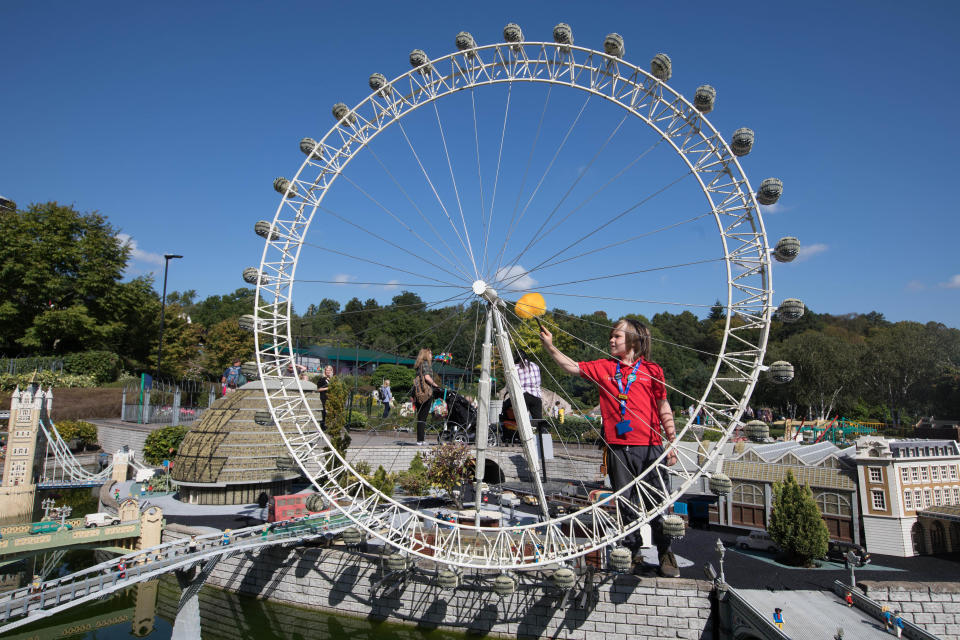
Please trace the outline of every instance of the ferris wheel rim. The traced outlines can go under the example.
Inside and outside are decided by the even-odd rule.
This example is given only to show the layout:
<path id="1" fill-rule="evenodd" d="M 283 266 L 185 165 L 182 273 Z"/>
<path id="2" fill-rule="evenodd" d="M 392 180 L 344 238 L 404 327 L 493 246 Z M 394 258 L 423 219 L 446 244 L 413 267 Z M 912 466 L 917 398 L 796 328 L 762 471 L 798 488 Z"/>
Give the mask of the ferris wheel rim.
<path id="1" fill-rule="evenodd" d="M 366 137 L 346 156 L 341 159 L 339 148 L 332 156 L 333 146 L 327 144 L 328 139 L 338 136 L 342 139 L 341 149 L 350 144 L 360 128 L 371 124 L 369 120 L 359 127 L 354 123 L 350 126 L 350 118 L 366 105 L 374 103 L 378 97 L 383 99 L 383 88 L 376 89 L 338 121 L 314 147 L 328 157 L 326 169 L 339 158 L 330 181 L 324 185 L 319 198 L 312 199 L 302 198 L 299 202 L 299 210 L 282 241 L 288 245 L 281 252 L 291 256 L 288 271 L 283 262 L 278 263 L 270 260 L 271 240 L 266 241 L 261 261 L 256 291 L 257 322 L 255 326 L 257 363 L 262 379 L 283 378 L 283 374 L 277 366 L 269 370 L 261 355 L 268 355 L 261 343 L 261 334 L 266 335 L 265 328 L 272 326 L 271 343 L 267 348 L 275 358 L 285 345 L 289 354 L 293 343 L 289 303 L 292 299 L 295 272 L 306 233 L 329 188 L 334 184 L 342 171 L 377 135 L 413 111 L 462 89 L 509 82 L 539 82 L 584 90 L 600 96 L 626 109 L 660 134 L 681 157 L 697 178 L 698 184 L 712 206 L 712 214 L 718 225 L 724 249 L 724 260 L 727 271 L 727 313 L 721 347 L 710 379 L 697 407 L 703 407 L 710 392 L 713 388 L 726 351 L 727 341 L 730 335 L 734 304 L 732 298 L 731 252 L 727 244 L 727 237 L 716 206 L 706 185 L 700 175 L 700 168 L 691 161 L 665 132 L 656 126 L 651 120 L 620 102 L 612 95 L 606 95 L 594 87 L 590 89 L 559 80 L 559 77 L 532 77 L 505 76 L 500 78 L 491 78 L 483 82 L 471 82 L 455 87 L 444 93 L 437 93 L 418 103 Z M 680 94 L 645 71 L 623 60 L 595 50 L 571 45 L 563 45 L 572 59 L 572 51 L 586 55 L 588 60 L 598 59 L 603 60 L 606 66 L 625 67 L 636 77 L 642 77 L 661 93 L 667 93 L 673 97 L 673 103 L 685 106 L 688 113 L 696 113 L 696 117 L 703 127 L 709 129 L 714 142 L 719 142 L 724 156 L 724 166 L 734 168 L 740 179 L 736 187 L 749 215 L 740 218 L 749 220 L 755 240 L 763 283 L 759 316 L 761 338 L 754 351 L 755 362 L 752 367 L 747 386 L 728 428 L 722 436 L 719 444 L 726 442 L 743 408 L 744 401 L 750 394 L 759 374 L 759 367 L 765 351 L 771 310 L 770 301 L 772 290 L 770 275 L 769 251 L 760 211 L 745 173 L 723 137 L 704 116 L 696 111 L 695 107 Z M 548 50 L 560 52 L 561 46 L 556 43 L 532 42 L 502 43 L 481 46 L 465 51 L 455 52 L 429 61 L 426 65 L 410 70 L 385 84 L 391 89 L 406 78 L 412 85 L 419 84 L 418 76 L 424 77 L 423 66 L 431 68 L 428 73 L 432 76 L 437 66 L 448 61 L 454 64 L 461 59 L 465 61 L 477 58 L 479 53 L 486 51 L 497 52 L 502 58 L 504 50 L 526 52 L 528 48 L 543 52 Z M 288 399 L 286 385 L 281 384 L 279 396 L 272 397 L 266 386 L 264 390 L 271 413 L 283 437 L 289 452 L 318 489 L 328 498 L 334 497 L 323 490 L 317 481 L 323 474 L 314 476 L 306 469 L 302 456 L 306 450 L 297 448 L 287 437 L 280 422 L 284 419 L 289 420 L 291 416 L 278 411 L 274 403 L 281 395 L 284 401 Z M 687 478 L 677 490 L 669 492 L 660 503 L 660 508 L 651 514 L 644 513 L 645 519 L 638 518 L 632 522 L 620 526 L 621 536 L 636 530 L 651 518 L 663 513 L 672 501 L 667 498 L 679 496 L 705 472 L 698 466 L 698 472 Z M 549 521 L 553 525 L 570 521 L 585 513 L 598 511 L 602 506 L 615 502 L 625 493 L 641 483 L 644 473 L 636 481 L 600 502 Z M 280 318 L 275 312 L 272 318 L 268 318 L 265 327 L 261 326 L 259 313 L 267 308 L 262 306 L 262 289 L 273 293 L 273 302 L 266 305 L 275 309 L 282 306 L 286 307 L 285 318 Z M 290 183 L 298 190 L 308 184 L 300 179 L 308 166 L 317 166 L 309 154 Z M 281 202 L 275 214 L 271 229 L 282 227 L 282 214 L 291 204 L 288 198 L 281 196 Z M 391 497 L 384 496 L 388 502 L 409 513 L 428 520 L 436 520 L 398 502 Z M 453 82 L 455 73 L 420 85 L 420 91 L 429 92 L 430 88 L 446 81 Z M 598 541 L 582 551 L 573 550 L 559 559 L 564 560 L 576 557 L 608 543 Z M 337 459 L 342 468 L 352 470 L 352 466 L 341 454 L 330 447 L 333 457 Z M 544 525 L 536 523 L 509 527 L 511 531 L 533 530 Z M 295 400 L 299 399 L 305 407 L 306 401 L 302 386 L 297 379 Z M 321 432 L 313 414 L 308 411 L 312 422 L 320 439 L 330 444 L 325 435 Z M 463 566 L 477 566 L 476 563 L 459 560 L 443 559 L 448 563 Z M 525 64 L 545 64 L 543 60 L 537 61 L 525 56 Z M 677 442 L 690 428 L 689 423 L 677 435 Z M 529 561 L 508 566 L 512 569 L 530 565 Z M 317 181 L 325 176 L 323 171 L 307 190 L 317 187 Z M 300 229 L 302 233 L 296 241 L 290 232 Z M 396 542 L 367 529 L 373 534 L 392 544 Z M 660 460 L 664 458 L 675 445 L 665 448 Z M 300 218 L 301 214 L 308 206 L 311 210 L 305 218 Z M 471 531 L 479 528 L 469 525 L 457 525 Z M 362 517 L 358 516 L 354 521 L 365 528 Z M 279 333 L 280 326 L 285 324 L 285 336 Z M 284 283 L 281 276 L 288 273 L 290 278 Z M 429 557 L 414 550 L 407 548 L 408 552 Z M 281 358 L 276 361 L 285 366 L 288 361 Z M 354 134 L 344 130 L 344 125 L 353 130 Z M 745 357 L 742 351 L 737 354 L 739 359 Z M 287 248 L 293 244 L 292 255 Z M 301 436 L 308 437 L 301 430 Z M 300 425 L 293 419 L 298 429 Z M 741 192 L 746 186 L 746 193 Z M 344 512 L 353 519 L 350 513 Z M 367 482 L 361 478 L 361 483 Z"/>

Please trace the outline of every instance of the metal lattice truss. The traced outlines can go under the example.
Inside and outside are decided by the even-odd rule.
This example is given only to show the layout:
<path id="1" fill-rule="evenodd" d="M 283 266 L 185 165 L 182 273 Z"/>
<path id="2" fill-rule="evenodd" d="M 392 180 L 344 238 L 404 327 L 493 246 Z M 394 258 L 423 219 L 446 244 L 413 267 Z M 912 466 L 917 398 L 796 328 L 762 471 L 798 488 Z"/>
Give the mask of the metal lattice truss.
<path id="1" fill-rule="evenodd" d="M 719 447 L 696 446 L 709 438 L 723 444 L 738 425 L 761 369 L 772 311 L 769 249 L 757 202 L 744 172 L 722 136 L 689 101 L 649 73 L 618 58 L 581 47 L 539 42 L 486 45 L 440 57 L 383 84 L 354 108 L 342 110 L 339 121 L 316 145 L 287 187 L 269 230 L 257 277 L 256 330 L 257 360 L 272 415 L 293 457 L 320 492 L 333 503 L 351 504 L 350 517 L 373 535 L 410 554 L 464 567 L 519 568 L 539 562 L 566 561 L 613 543 L 667 510 L 701 475 Z M 703 191 L 716 224 L 726 269 L 727 313 L 724 333 L 710 381 L 698 397 L 688 395 L 711 426 L 685 426 L 676 440 L 693 439 L 698 452 L 671 444 L 680 461 L 669 468 L 663 464 L 668 451 L 633 484 L 647 506 L 633 504 L 626 496 L 631 486 L 588 508 L 535 524 L 486 528 L 462 524 L 452 527 L 378 492 L 355 472 L 322 432 L 305 399 L 299 380 L 293 380 L 293 340 L 289 317 L 297 262 L 308 230 L 325 196 L 354 157 L 383 131 L 417 109 L 459 91 L 491 84 L 523 82 L 548 84 L 583 91 L 617 105 L 652 128 L 685 163 Z M 660 482 L 659 466 L 673 480 L 668 487 Z M 469 276 L 463 288 L 469 294 Z"/>
<path id="2" fill-rule="evenodd" d="M 64 485 L 75 484 L 79 486 L 85 486 L 91 484 L 102 484 L 104 480 L 112 476 L 113 462 L 97 473 L 92 473 L 83 468 L 57 430 L 55 425 L 51 420 L 48 427 L 44 419 L 40 419 L 39 425 L 45 440 L 46 452 L 44 458 L 44 467 L 46 471 L 46 463 L 52 452 L 54 459 L 54 468 L 51 477 L 45 477 L 41 484 L 51 484 Z"/>

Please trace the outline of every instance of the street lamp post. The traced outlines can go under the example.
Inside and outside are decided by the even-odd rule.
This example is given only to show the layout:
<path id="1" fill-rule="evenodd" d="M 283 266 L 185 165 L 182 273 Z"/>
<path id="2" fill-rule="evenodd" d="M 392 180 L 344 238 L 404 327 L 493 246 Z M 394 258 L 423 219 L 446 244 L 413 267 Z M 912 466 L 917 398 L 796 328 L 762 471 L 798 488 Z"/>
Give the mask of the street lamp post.
<path id="1" fill-rule="evenodd" d="M 163 335 L 165 323 L 165 305 L 167 286 L 167 278 L 169 263 L 170 259 L 179 259 L 184 257 L 182 255 L 170 254 L 164 254 L 165 261 L 163 291 L 161 305 L 160 334 L 159 338 L 157 362 L 155 379 L 159 377 L 161 362 L 163 339 Z"/>

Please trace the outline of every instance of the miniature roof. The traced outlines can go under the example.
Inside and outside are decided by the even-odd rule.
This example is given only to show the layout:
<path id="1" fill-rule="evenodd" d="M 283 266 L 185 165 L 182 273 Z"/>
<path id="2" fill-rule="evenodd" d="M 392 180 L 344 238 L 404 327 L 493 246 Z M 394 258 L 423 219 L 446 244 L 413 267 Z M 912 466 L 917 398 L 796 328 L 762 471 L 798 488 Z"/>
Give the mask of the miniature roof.
<path id="1" fill-rule="evenodd" d="M 822 489 L 824 488 L 851 491 L 856 491 L 857 485 L 848 472 L 832 468 L 814 466 L 810 467 L 750 461 L 734 460 L 724 462 L 723 470 L 731 479 L 770 483 L 783 481 L 788 471 L 792 471 L 799 484 Z"/>
<path id="2" fill-rule="evenodd" d="M 918 512 L 917 516 L 924 516 L 937 519 L 955 522 L 960 522 L 960 506 L 956 505 L 944 505 L 938 506 L 930 507 Z"/>

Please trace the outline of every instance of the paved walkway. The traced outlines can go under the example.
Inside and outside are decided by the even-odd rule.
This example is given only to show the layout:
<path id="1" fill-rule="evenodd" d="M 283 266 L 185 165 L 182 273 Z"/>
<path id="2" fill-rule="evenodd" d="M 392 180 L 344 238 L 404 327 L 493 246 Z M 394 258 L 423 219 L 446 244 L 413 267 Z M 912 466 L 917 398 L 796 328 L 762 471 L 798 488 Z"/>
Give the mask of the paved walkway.
<path id="1" fill-rule="evenodd" d="M 772 620 L 774 608 L 779 607 L 783 610 L 784 624 L 784 633 L 794 640 L 828 640 L 834 637 L 839 627 L 843 628 L 845 640 L 865 640 L 894 637 L 885 631 L 882 622 L 867 615 L 856 607 L 850 608 L 832 593 L 821 591 L 780 591 L 737 589 L 737 592 L 762 614 Z"/>

